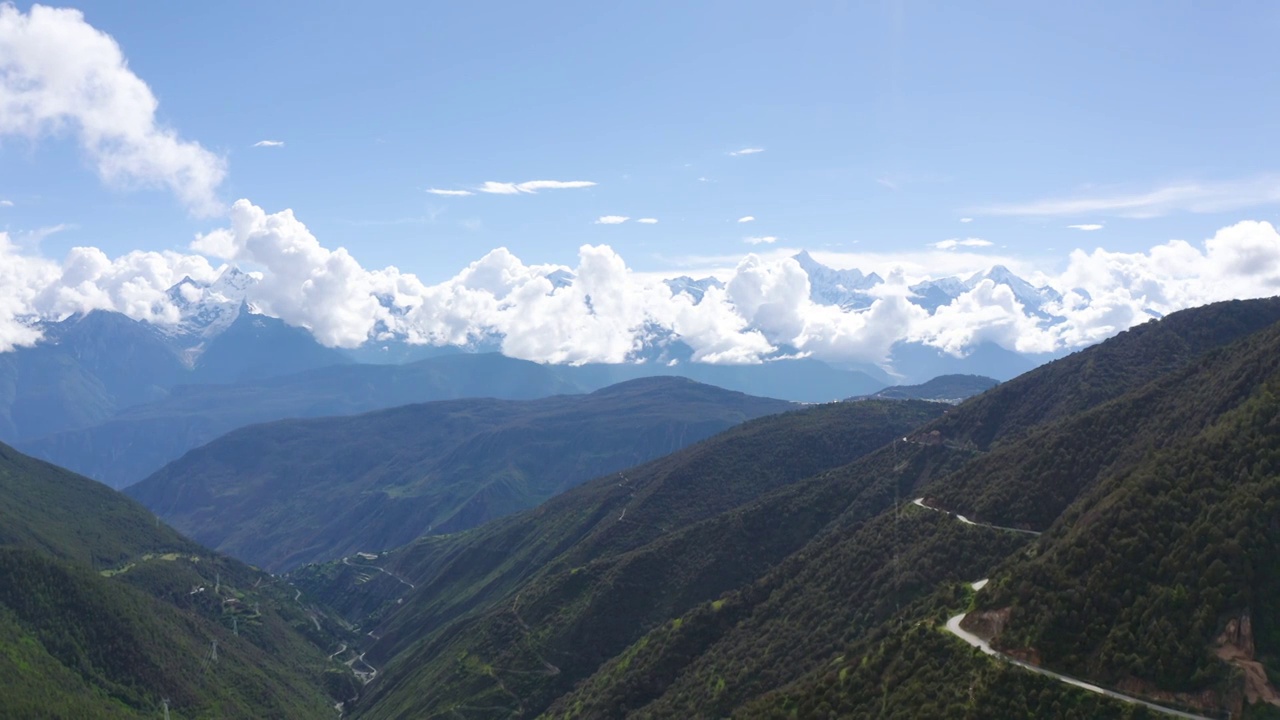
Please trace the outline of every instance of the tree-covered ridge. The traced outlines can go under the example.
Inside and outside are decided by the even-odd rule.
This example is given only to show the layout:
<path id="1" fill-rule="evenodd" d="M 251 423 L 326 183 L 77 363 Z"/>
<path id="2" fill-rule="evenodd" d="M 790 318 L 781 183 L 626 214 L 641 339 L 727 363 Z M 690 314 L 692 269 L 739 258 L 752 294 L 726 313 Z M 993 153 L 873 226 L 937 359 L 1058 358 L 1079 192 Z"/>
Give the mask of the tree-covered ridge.
<path id="1" fill-rule="evenodd" d="M 1280 297 L 1256 300 L 1223 302 L 1174 313 L 1160 320 L 1139 325 L 1103 342 L 1028 372 L 964 404 L 963 411 L 956 411 L 934 427 L 949 441 L 985 450 L 1001 440 L 1020 437 L 1045 423 L 1063 419 L 1124 395 L 1200 359 L 1205 353 L 1222 348 L 1280 321 Z"/>
<path id="2" fill-rule="evenodd" d="M 1136 465 L 1102 485 L 1066 515 L 1056 541 L 1036 558 L 1011 561 L 994 579 L 990 593 L 982 598 L 982 608 L 1010 608 L 1008 623 L 998 639 L 1003 646 L 1032 649 L 1048 664 L 1112 683 L 1185 694 L 1211 691 L 1204 701 L 1224 707 L 1240 705 L 1242 666 L 1214 654 L 1225 646 L 1233 658 L 1259 661 L 1272 678 L 1280 677 L 1280 534 L 1275 521 L 1280 515 L 1280 377 L 1273 360 L 1280 355 L 1280 343 L 1272 333 L 1250 353 L 1269 376 L 1248 399 L 1187 441 L 1156 449 Z M 1223 638 L 1229 624 L 1244 626 L 1247 619 L 1251 637 Z"/>
<path id="3" fill-rule="evenodd" d="M 808 494 L 826 489 L 838 497 L 831 482 L 817 481 L 787 510 L 753 501 L 739 512 L 733 509 L 776 487 L 789 494 L 791 483 L 824 469 L 823 462 L 856 457 L 943 412 L 936 403 L 882 401 L 856 404 L 832 404 L 753 421 L 672 456 L 586 484 L 539 508 L 453 538 L 427 539 L 393 555 L 391 569 L 419 584 L 374 631 L 380 638 L 370 656 L 386 662 L 387 683 L 378 682 L 361 706 L 376 716 L 396 716 L 425 701 L 429 709 L 436 703 L 401 690 L 430 685 L 442 701 L 481 705 L 503 686 L 520 694 L 530 713 L 640 636 L 647 628 L 749 580 L 796 549 L 841 511 L 842 505 L 813 500 Z M 463 652 L 487 666 L 520 670 L 498 683 L 450 660 Z M 560 668 L 555 675 L 522 673 L 542 667 L 532 651 Z M 515 628 L 537 628 L 536 643 Z M 383 688 L 394 696 L 388 699 L 374 696 Z"/>
<path id="4" fill-rule="evenodd" d="M 982 393 L 998 385 L 1000 381 L 979 375 L 951 374 L 936 377 L 916 385 L 899 385 L 886 388 L 869 395 L 849 399 L 858 400 L 870 398 L 887 399 L 917 399 L 956 403 Z"/>
<path id="5" fill-rule="evenodd" d="M 825 534 L 748 586 L 728 594 L 656 629 L 605 665 L 587 683 L 560 699 L 546 712 L 549 717 L 724 717 L 754 698 L 840 660 L 866 634 L 921 597 L 933 593 L 940 583 L 962 581 L 981 574 L 1026 543 L 1026 537 L 959 524 L 942 515 L 904 506 L 861 525 Z"/>
<path id="6" fill-rule="evenodd" d="M 297 592 L 265 574 L 197 546 L 156 520 L 145 508 L 106 487 L 0 446 L 0 683 L 0 705 L 7 717 L 154 718 L 161 712 L 161 700 L 168 698 L 175 717 L 310 718 L 330 714 L 334 702 L 354 697 L 359 687 L 349 669 L 326 659 L 325 649 L 338 642 L 334 626 L 297 598 Z"/>
<path id="7" fill-rule="evenodd" d="M 516 401 L 479 398 L 412 405 L 350 417 L 284 421 L 240 429 L 184 456 L 141 483 L 125 490 L 202 543 L 272 570 L 286 570 L 308 561 L 327 561 L 360 551 L 376 552 L 405 544 L 422 534 L 456 532 L 529 507 L 593 477 L 659 457 L 743 421 L 795 407 L 791 403 L 745 395 L 679 378 L 650 378 L 613 386 L 589 394 Z"/>
<path id="8" fill-rule="evenodd" d="M 952 475 L 924 490 L 943 506 L 1003 525 L 1045 529 L 1090 487 L 1128 469 L 1153 451 L 1179 446 L 1202 432 L 1204 427 L 1249 398 L 1280 366 L 1280 357 L 1274 350 L 1280 339 L 1280 328 L 1269 328 L 1226 348 L 1208 352 L 1196 360 L 1120 397 L 1025 433 L 1022 437 L 1008 439 Z"/>

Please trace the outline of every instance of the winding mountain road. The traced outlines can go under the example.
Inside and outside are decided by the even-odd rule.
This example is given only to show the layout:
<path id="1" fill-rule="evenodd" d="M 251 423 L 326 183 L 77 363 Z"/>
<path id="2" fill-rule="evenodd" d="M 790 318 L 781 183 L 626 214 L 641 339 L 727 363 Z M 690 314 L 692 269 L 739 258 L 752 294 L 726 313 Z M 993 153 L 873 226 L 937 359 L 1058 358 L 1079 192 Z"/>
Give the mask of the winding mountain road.
<path id="1" fill-rule="evenodd" d="M 1101 687 L 1077 678 L 1055 672 L 1026 662 L 1003 653 L 991 647 L 989 642 L 964 629 L 960 625 L 967 613 L 960 613 L 948 619 L 945 626 L 947 631 L 985 654 L 1004 662 L 1078 688 L 1124 702 L 1142 706 L 1153 711 L 1174 717 L 1185 718 L 1192 720 L 1218 720 L 1207 716 L 1194 714 L 1163 706 Z M 1038 536 L 1042 533 L 1023 529 L 993 525 L 971 521 L 963 515 L 925 504 L 922 498 L 916 498 L 913 504 L 926 509 L 952 516 L 962 523 L 1007 532 L 1013 532 Z M 974 582 L 970 586 L 976 593 L 988 585 L 989 579 L 985 578 Z"/>
<path id="2" fill-rule="evenodd" d="M 914 505 L 930 510 L 943 513 L 954 517 L 961 522 L 969 525 L 988 528 L 1003 531 L 1020 533 L 1032 536 L 1040 536 L 1042 532 L 1018 528 L 988 524 L 974 521 L 969 519 L 963 515 L 928 505 L 924 503 L 924 498 L 918 498 L 912 501 Z"/>
<path id="3" fill-rule="evenodd" d="M 960 627 L 966 613 L 961 613 L 950 618 L 945 625 L 947 630 L 968 644 L 997 659 L 1009 664 L 1017 666 L 1034 673 L 1048 677 L 1078 688 L 1124 702 L 1143 706 L 1150 710 L 1171 716 L 1196 720 L 1216 720 L 1207 716 L 1185 712 L 1159 705 L 1134 697 L 1103 688 L 1073 677 L 1054 672 L 1007 655 L 992 648 L 988 642 Z M 987 583 L 985 579 L 973 584 L 977 590 Z"/>
<path id="4" fill-rule="evenodd" d="M 342 557 L 342 563 L 350 567 L 365 568 L 373 569 L 390 576 L 411 589 L 415 588 L 414 584 L 395 574 L 379 566 L 363 563 L 355 563 L 351 562 L 349 557 Z"/>

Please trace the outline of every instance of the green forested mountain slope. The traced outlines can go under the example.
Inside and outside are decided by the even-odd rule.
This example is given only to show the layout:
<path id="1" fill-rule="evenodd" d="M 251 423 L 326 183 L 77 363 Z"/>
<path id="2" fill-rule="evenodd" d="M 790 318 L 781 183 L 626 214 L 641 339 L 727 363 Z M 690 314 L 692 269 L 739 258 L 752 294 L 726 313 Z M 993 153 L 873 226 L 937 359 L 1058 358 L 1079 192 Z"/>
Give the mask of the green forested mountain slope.
<path id="1" fill-rule="evenodd" d="M 972 453 L 972 459 L 918 491 L 940 506 L 978 492 L 991 513 L 976 519 L 1027 526 L 1054 508 L 1051 530 L 1024 552 L 1010 553 L 978 605 L 1001 630 L 997 643 L 1060 671 L 1209 714 L 1263 712 L 1264 705 L 1246 705 L 1246 674 L 1265 678 L 1274 660 L 1276 539 L 1272 496 L 1280 485 L 1280 467 L 1273 467 L 1280 328 L 1272 328 L 1202 356 L 1188 366 L 1093 409 L 1034 430 L 1023 440 L 1006 441 L 990 454 L 950 447 L 929 429 L 901 446 L 907 456 L 928 452 Z M 589 683 L 551 708 L 568 714 L 586 706 L 613 718 L 625 707 L 641 716 L 680 717 L 740 713 L 745 717 L 826 707 L 856 716 L 1040 716 L 1046 707 L 1058 708 L 1050 716 L 1087 717 L 1089 704 L 1064 687 L 1046 689 L 1052 700 L 1035 712 L 1039 697 L 1019 705 L 987 690 L 942 712 L 922 699 L 948 690 L 916 677 L 916 702 L 897 694 L 893 714 L 864 701 L 888 699 L 884 676 L 869 688 L 865 670 L 877 653 L 867 644 L 876 631 L 864 624 L 884 598 L 860 602 L 838 583 L 874 582 L 875 573 L 858 567 L 877 540 L 902 532 L 884 529 L 885 514 L 859 528 L 846 513 L 839 524 L 747 590 L 724 598 L 721 611 L 754 596 L 755 604 L 732 623 L 680 624 L 681 633 L 699 638 L 694 653 L 661 634 L 644 639 L 620 659 L 636 672 L 602 669 Z M 992 564 L 978 551 L 956 558 L 957 542 L 933 546 L 937 537 L 900 540 L 894 552 L 912 575 L 943 558 L 975 580 Z M 911 650 L 918 667 L 886 668 L 892 678 L 938 670 L 938 660 Z M 1025 534 L 969 526 L 990 541 L 1026 539 Z M 917 588 L 901 574 L 893 581 L 921 596 L 945 576 L 933 575 Z M 908 505 L 905 510 L 954 530 L 963 524 Z M 1247 616 L 1253 635 L 1223 643 L 1231 625 L 1243 629 Z M 933 427 L 964 427 L 964 407 Z M 1273 692 L 1262 680 L 1252 694 L 1258 700 Z M 972 684 L 972 676 L 947 671 L 953 682 Z M 1219 660 L 1224 644 L 1234 663 Z M 843 631 L 842 643 L 821 649 Z M 904 482 L 921 475 L 908 469 Z M 1049 471 L 1065 463 L 1061 477 Z M 675 655 L 654 656 L 673 646 Z M 1023 678 L 1026 687 L 1045 684 Z"/>
<path id="2" fill-rule="evenodd" d="M 625 383 L 582 396 L 559 396 L 528 401 L 472 399 L 414 405 L 352 417 L 289 421 L 241 429 L 190 453 L 126 492 L 201 542 L 267 568 L 286 569 L 308 561 L 324 561 L 359 551 L 379 551 L 407 543 L 420 535 L 461 530 L 531 506 L 592 477 L 658 457 L 746 420 L 794 407 L 787 402 L 748 396 L 678 378 L 652 378 Z"/>
<path id="3" fill-rule="evenodd" d="M 296 597 L 297 592 L 264 574 L 199 547 L 159 522 L 140 505 L 96 482 L 27 457 L 0 444 L 0 707 L 5 718 L 159 718 L 162 698 L 169 698 L 174 718 L 311 718 L 331 715 L 333 703 L 356 695 L 358 684 L 348 668 L 327 660 L 325 649 L 339 641 Z"/>
<path id="4" fill-rule="evenodd" d="M 967 443 L 984 450 L 1009 436 L 1021 436 L 1043 423 L 1072 415 L 1116 398 L 1199 359 L 1205 353 L 1230 344 L 1280 320 L 1280 297 L 1256 300 L 1224 302 L 1175 313 L 1163 319 L 1139 325 L 1104 342 L 1048 364 L 1000 385 L 998 391 L 986 393 L 965 404 L 964 412 L 951 415 L 938 429 L 953 443 Z"/>
<path id="5" fill-rule="evenodd" d="M 856 400 L 868 398 L 891 399 L 917 399 L 956 403 L 982 393 L 998 385 L 999 381 L 984 376 L 974 375 L 953 374 L 938 376 L 918 385 L 898 385 L 885 388 L 869 395 L 849 399 Z"/>
<path id="6" fill-rule="evenodd" d="M 1012 559 L 994 575 L 991 590 L 980 597 L 979 609 L 1006 618 L 996 644 L 1036 656 L 1045 664 L 1114 685 L 1195 697 L 1209 706 L 1229 707 L 1237 702 L 1241 677 L 1253 675 L 1245 690 L 1280 702 L 1280 695 L 1257 682 L 1257 671 L 1280 680 L 1280 430 L 1280 332 L 1270 331 L 1228 356 L 1206 364 L 1223 372 L 1200 374 L 1203 394 L 1227 398 L 1237 395 L 1238 373 L 1257 377 L 1250 392 L 1229 411 L 1205 423 L 1198 433 L 1177 442 L 1150 442 L 1147 456 L 1110 474 L 1065 513 L 1037 557 Z"/>
<path id="7" fill-rule="evenodd" d="M 699 717 L 1146 717 L 1149 713 L 980 656 L 943 630 L 940 621 L 973 601 L 963 582 L 992 577 L 976 606 L 1006 623 L 995 643 L 1052 667 L 1170 703 L 1265 716 L 1264 705 L 1246 703 L 1245 674 L 1263 678 L 1254 693 L 1264 700 L 1274 648 L 1275 509 L 1271 507 L 1274 371 L 1280 340 L 1270 326 L 1280 305 L 1270 300 L 1216 305 L 1169 316 L 1002 385 L 868 455 L 736 504 L 666 526 L 654 515 L 646 533 L 615 547 L 590 534 L 554 530 L 575 514 L 594 528 L 631 519 L 630 507 L 590 505 L 581 487 L 547 523 L 553 549 L 526 556 L 538 569 L 506 562 L 494 537 L 540 546 L 534 525 L 519 535 L 519 516 L 457 536 L 424 542 L 372 562 L 424 581 L 389 603 L 386 577 L 357 586 L 348 568 L 308 569 L 313 583 L 381 637 L 372 650 L 387 667 L 354 710 L 358 717 L 389 718 L 412 712 L 464 712 L 482 716 Z M 976 520 L 1048 531 L 1040 536 L 971 524 L 909 503 L 923 494 L 935 506 L 970 513 Z M 712 467 L 730 456 L 713 453 L 704 459 Z"/>
<path id="8" fill-rule="evenodd" d="M 515 670 L 504 682 L 521 684 L 520 692 L 545 703 L 610 656 L 643 633 L 646 625 L 708 600 L 754 576 L 796 548 L 830 508 L 788 517 L 769 511 L 726 523 L 713 521 L 757 496 L 856 457 L 942 412 L 934 403 L 881 401 L 855 404 L 837 403 L 753 421 L 679 453 L 638 468 L 590 482 L 535 509 L 458 536 L 425 539 L 385 559 L 390 570 L 417 583 L 408 593 L 379 578 L 380 589 L 393 599 L 384 621 L 372 630 L 381 639 L 371 649 L 371 657 L 387 661 L 386 673 L 399 678 L 377 685 L 393 695 L 385 702 L 370 698 L 367 704 L 385 717 L 407 712 L 423 699 L 395 693 L 396 689 L 435 684 L 444 703 L 461 701 L 455 692 L 475 703 L 500 688 L 493 679 L 464 672 L 453 678 L 458 652 Z M 295 579 L 321 596 L 342 595 L 335 603 L 358 608 L 365 587 L 347 566 L 335 565 L 328 571 L 309 570 L 311 584 Z M 545 636 L 533 647 L 526 643 L 516 615 Z M 529 652 L 541 653 L 560 670 L 553 677 Z M 755 539 L 767 545 L 749 550 Z"/>
<path id="9" fill-rule="evenodd" d="M 278 377 L 249 380 L 227 385 L 179 385 L 162 399 L 126 409 L 92 426 L 54 433 L 21 443 L 22 450 L 119 488 L 140 481 L 191 450 L 240 427 L 284 419 L 344 415 L 426 401 L 478 397 L 529 399 L 583 391 L 579 385 L 561 377 L 559 369 L 490 353 L 437 357 L 403 365 L 335 365 Z M 3 361 L 6 356 L 0 354 L 0 396 L 3 392 Z"/>

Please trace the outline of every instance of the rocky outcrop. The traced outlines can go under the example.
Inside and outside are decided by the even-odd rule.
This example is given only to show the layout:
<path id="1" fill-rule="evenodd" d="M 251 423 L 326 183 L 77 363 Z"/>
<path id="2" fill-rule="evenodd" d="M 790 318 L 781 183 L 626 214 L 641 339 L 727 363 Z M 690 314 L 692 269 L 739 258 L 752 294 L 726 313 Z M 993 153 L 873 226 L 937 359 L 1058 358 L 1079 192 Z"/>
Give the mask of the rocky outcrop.
<path id="1" fill-rule="evenodd" d="M 1244 677 L 1244 693 L 1246 701 L 1251 705 L 1262 701 L 1280 707 L 1280 694 L 1268 680 L 1264 667 L 1256 660 L 1251 618 L 1248 612 L 1227 621 L 1223 631 L 1214 642 L 1213 651 L 1217 657 L 1241 670 Z"/>

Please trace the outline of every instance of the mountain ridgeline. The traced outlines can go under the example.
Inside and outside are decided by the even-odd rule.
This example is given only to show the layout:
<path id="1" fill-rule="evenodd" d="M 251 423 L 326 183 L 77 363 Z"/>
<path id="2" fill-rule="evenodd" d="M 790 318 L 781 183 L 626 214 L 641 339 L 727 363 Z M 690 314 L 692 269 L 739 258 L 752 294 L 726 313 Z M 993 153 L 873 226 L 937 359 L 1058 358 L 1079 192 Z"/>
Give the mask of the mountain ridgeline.
<path id="1" fill-rule="evenodd" d="M 1280 634 L 1276 630 L 1280 543 L 1274 520 L 1280 499 L 1276 417 L 1280 417 L 1280 299 L 1224 303 L 1170 315 L 1007 382 L 956 407 L 908 400 L 839 403 L 756 420 L 661 460 L 586 483 L 537 507 L 465 532 L 421 539 L 388 554 L 299 569 L 292 578 L 366 633 L 368 655 L 383 671 L 349 710 L 360 719 L 461 712 L 490 717 L 1149 717 L 1152 709 L 1020 669 L 1015 658 L 1200 717 L 1270 717 L 1280 699 L 1271 681 L 1280 666 Z M 982 656 L 944 628 L 949 617 L 968 614 L 959 624 L 991 640 L 1000 656 Z M 980 591 L 968 583 L 991 578 Z"/>
<path id="2" fill-rule="evenodd" d="M 528 401 L 469 399 L 411 405 L 357 416 L 287 421 L 243 428 L 185 455 L 126 492 L 202 543 L 272 570 L 285 570 L 303 563 L 334 559 L 359 551 L 377 552 L 402 545 L 423 534 L 456 532 L 537 504 L 588 479 L 660 457 L 746 420 L 791 409 L 792 403 L 749 396 L 679 378 L 658 378 L 621 383 L 586 395 L 563 395 Z"/>
<path id="3" fill-rule="evenodd" d="M 962 375 L 942 375 L 917 385 L 905 385 L 888 387 L 866 396 L 849 399 L 856 400 L 869 398 L 886 399 L 917 399 L 941 402 L 956 403 L 987 391 L 999 384 L 997 380 L 981 376 Z"/>
<path id="4" fill-rule="evenodd" d="M 656 375 L 680 376 L 748 394 L 805 402 L 823 402 L 873 393 L 892 382 L 886 369 L 868 362 L 849 361 L 834 366 L 814 358 L 796 358 L 784 347 L 763 362 L 743 365 L 712 365 L 694 361 L 694 351 L 676 335 L 659 328 L 624 363 L 542 367 L 544 377 L 512 391 L 505 377 L 532 375 L 514 359 L 505 365 L 478 357 L 502 348 L 502 336 L 480 338 L 464 347 L 416 345 L 385 333 L 349 351 L 324 347 L 307 330 L 261 314 L 248 301 L 259 278 L 231 267 L 210 284 L 185 278 L 167 291 L 179 319 L 175 324 L 151 324 L 105 310 L 35 323 L 44 338 L 34 345 L 0 353 L 0 440 L 118 488 L 137 482 L 187 451 L 241 426 L 270 420 L 360 412 L 412 402 L 486 395 L 515 399 L 571 392 L 590 392 L 616 383 Z M 1019 354 L 990 343 L 978 343 L 960 357 L 917 343 L 899 343 L 892 347 L 887 361 L 898 378 L 917 383 L 943 374 L 978 373 L 1005 381 L 1049 358 Z M 948 278 L 915 286 L 913 301 L 932 311 L 987 281 L 1010 288 L 1027 309 L 1043 319 L 1058 295 L 1050 288 L 1034 288 L 1002 267 L 966 279 Z M 868 307 L 875 299 L 869 291 L 883 280 L 854 270 L 832 270 L 802 252 L 794 257 L 810 276 L 812 301 L 847 309 Z M 673 294 L 687 293 L 695 300 L 718 280 L 679 278 L 666 283 Z M 467 379 L 469 363 L 490 370 L 485 383 Z M 553 272 L 555 283 L 573 283 L 572 272 Z M 441 371 L 463 373 L 457 380 L 438 375 Z"/>

